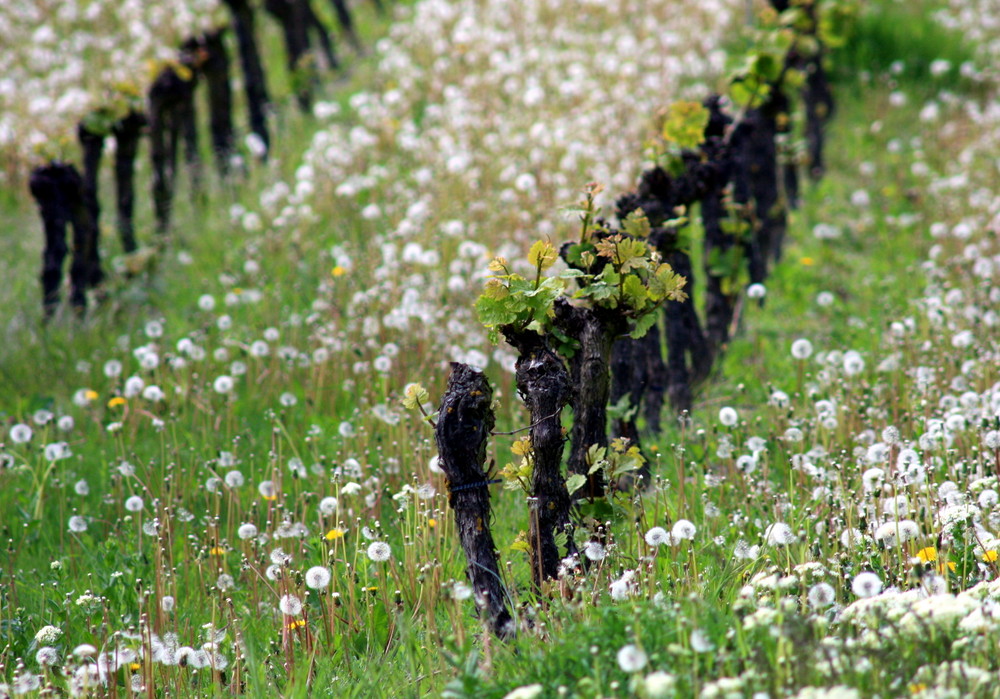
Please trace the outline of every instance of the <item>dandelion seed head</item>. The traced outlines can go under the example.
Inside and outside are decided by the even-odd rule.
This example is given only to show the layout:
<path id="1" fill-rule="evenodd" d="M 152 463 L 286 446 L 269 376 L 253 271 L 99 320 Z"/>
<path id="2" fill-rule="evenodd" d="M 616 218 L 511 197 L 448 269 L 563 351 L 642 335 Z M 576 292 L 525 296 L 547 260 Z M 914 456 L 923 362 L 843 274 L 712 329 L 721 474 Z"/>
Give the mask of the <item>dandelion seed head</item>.
<path id="1" fill-rule="evenodd" d="M 367 553 L 368 558 L 374 562 L 384 562 L 389 560 L 391 556 L 391 549 L 387 543 L 383 542 L 374 542 L 368 546 Z"/>
<path id="2" fill-rule="evenodd" d="M 670 535 L 663 527 L 652 527 L 645 535 L 645 541 L 650 546 L 660 546 L 670 543 Z"/>
<path id="3" fill-rule="evenodd" d="M 767 527 L 764 534 L 766 542 L 772 546 L 784 546 L 797 542 L 797 536 L 788 524 L 781 522 L 775 522 Z"/>
<path id="4" fill-rule="evenodd" d="M 315 566 L 308 569 L 304 577 L 307 588 L 319 590 L 325 588 L 331 583 L 331 573 L 328 568 L 321 566 Z"/>
<path id="5" fill-rule="evenodd" d="M 280 598 L 279 607 L 282 613 L 288 616 L 297 616 L 301 613 L 303 606 L 301 601 L 297 596 L 290 594 L 285 594 Z"/>
<path id="6" fill-rule="evenodd" d="M 644 669 L 648 662 L 648 657 L 644 650 L 634 644 L 628 644 L 620 649 L 617 654 L 617 659 L 619 666 L 624 672 L 631 673 L 639 672 Z"/>
<path id="7" fill-rule="evenodd" d="M 721 424 L 728 427 L 736 425 L 738 418 L 736 410 L 727 406 L 720 409 L 718 417 Z"/>
<path id="8" fill-rule="evenodd" d="M 139 496 L 135 495 L 126 499 L 124 506 L 127 511 L 132 512 L 138 512 L 142 510 L 144 506 L 143 499 Z"/>
<path id="9" fill-rule="evenodd" d="M 883 585 L 881 578 L 873 572 L 867 571 L 855 576 L 852 582 L 852 591 L 857 597 L 866 598 L 874 596 L 881 592 Z"/>

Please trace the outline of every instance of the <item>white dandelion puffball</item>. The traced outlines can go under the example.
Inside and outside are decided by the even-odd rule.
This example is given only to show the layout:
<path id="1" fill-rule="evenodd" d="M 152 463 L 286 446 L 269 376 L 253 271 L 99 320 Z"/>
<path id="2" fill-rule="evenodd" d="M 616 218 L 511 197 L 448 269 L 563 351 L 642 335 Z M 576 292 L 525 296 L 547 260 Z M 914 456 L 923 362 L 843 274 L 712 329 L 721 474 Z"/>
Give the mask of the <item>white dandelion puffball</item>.
<path id="1" fill-rule="evenodd" d="M 720 409 L 719 414 L 719 421 L 725 426 L 730 427 L 736 425 L 738 418 L 738 414 L 734 408 L 727 406 Z"/>
<path id="2" fill-rule="evenodd" d="M 41 666 L 50 666 L 55 664 L 59 659 L 59 655 L 58 650 L 50 646 L 42 646 L 37 652 L 35 657 L 37 663 Z"/>
<path id="3" fill-rule="evenodd" d="M 604 545 L 596 541 L 588 541 L 584 547 L 584 554 L 588 560 L 596 562 L 603 560 L 606 556 L 607 551 Z"/>
<path id="4" fill-rule="evenodd" d="M 300 614 L 302 610 L 302 601 L 296 596 L 291 594 L 287 594 L 282 596 L 279 603 L 279 607 L 282 613 L 288 616 L 296 616 Z"/>
<path id="5" fill-rule="evenodd" d="M 652 698 L 657 699 L 673 695 L 676 682 L 676 678 L 672 675 L 664 671 L 656 671 L 646 676 L 644 680 L 644 687 L 646 695 Z"/>
<path id="6" fill-rule="evenodd" d="M 321 566 L 314 566 L 307 571 L 305 575 L 305 583 L 308 588 L 317 590 L 325 588 L 330 584 L 331 578 L 331 573 L 328 568 Z"/>
<path id="7" fill-rule="evenodd" d="M 132 512 L 138 512 L 142 510 L 144 506 L 143 499 L 139 496 L 131 496 L 125 501 L 124 505 L 126 510 Z"/>
<path id="8" fill-rule="evenodd" d="M 647 665 L 648 657 L 646 653 L 635 644 L 628 644 L 620 649 L 617 654 L 617 660 L 620 667 L 624 672 L 631 673 L 639 672 Z"/>
<path id="9" fill-rule="evenodd" d="M 670 536 L 663 527 L 652 527 L 645 535 L 645 540 L 647 544 L 654 547 L 670 543 Z"/>
<path id="10" fill-rule="evenodd" d="M 384 542 L 374 542 L 367 548 L 367 554 L 370 560 L 377 562 L 384 562 L 389 560 L 391 556 L 391 550 L 388 544 Z"/>
<path id="11" fill-rule="evenodd" d="M 319 512 L 325 516 L 330 516 L 336 513 L 338 509 L 338 499 L 332 496 L 326 496 L 319 503 Z"/>
<path id="12" fill-rule="evenodd" d="M 20 423 L 10 427 L 9 434 L 12 442 L 16 444 L 21 444 L 26 443 L 31 440 L 33 433 L 31 427 L 24 423 Z"/>
<path id="13" fill-rule="evenodd" d="M 867 571 L 858 574 L 852 582 L 852 590 L 855 595 L 862 598 L 873 597 L 882 591 L 883 583 L 879 576 L 873 572 Z"/>
<path id="14" fill-rule="evenodd" d="M 248 540 L 254 538 L 258 535 L 258 529 L 253 523 L 244 523 L 237 529 L 237 534 L 241 540 Z"/>
<path id="15" fill-rule="evenodd" d="M 69 517 L 68 524 L 69 530 L 74 533 L 81 533 L 87 530 L 88 526 L 84 517 L 77 515 Z"/>
<path id="16" fill-rule="evenodd" d="M 751 299 L 761 299 L 765 297 L 767 292 L 766 287 L 760 283 L 753 283 L 747 287 L 747 296 Z"/>
<path id="17" fill-rule="evenodd" d="M 269 480 L 265 480 L 258 484 L 258 493 L 265 498 L 271 499 L 277 497 L 277 489 L 273 481 Z"/>
<path id="18" fill-rule="evenodd" d="M 783 522 L 777 522 L 768 526 L 765 532 L 765 539 L 769 545 L 776 546 L 781 546 L 795 543 L 797 537 L 789 525 Z"/>
<path id="19" fill-rule="evenodd" d="M 516 688 L 504 695 L 503 699 L 536 699 L 542 695 L 543 691 L 543 686 L 538 683 L 521 686 Z"/>
<path id="20" fill-rule="evenodd" d="M 808 339 L 800 338 L 794 341 L 791 346 L 791 351 L 792 357 L 798 360 L 804 360 L 811 356 L 813 349 L 812 343 Z"/>
<path id="21" fill-rule="evenodd" d="M 213 383 L 213 389 L 220 394 L 228 394 L 233 390 L 234 384 L 233 378 L 227 375 L 221 375 L 215 379 Z"/>
<path id="22" fill-rule="evenodd" d="M 829 606 L 835 602 L 836 596 L 834 588 L 829 584 L 824 582 L 820 582 L 810 588 L 807 596 L 810 606 L 817 609 Z"/>
<path id="23" fill-rule="evenodd" d="M 684 540 L 690 540 L 694 539 L 696 532 L 696 528 L 694 524 L 688 520 L 684 519 L 680 519 L 674 524 L 671 531 L 671 536 L 674 541 L 677 542 Z"/>

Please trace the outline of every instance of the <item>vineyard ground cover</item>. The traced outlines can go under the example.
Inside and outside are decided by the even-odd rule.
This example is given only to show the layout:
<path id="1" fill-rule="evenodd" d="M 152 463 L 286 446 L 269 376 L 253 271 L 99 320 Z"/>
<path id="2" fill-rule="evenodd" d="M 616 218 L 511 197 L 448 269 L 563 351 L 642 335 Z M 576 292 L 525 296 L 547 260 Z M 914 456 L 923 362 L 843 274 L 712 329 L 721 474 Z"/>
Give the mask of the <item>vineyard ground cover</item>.
<path id="1" fill-rule="evenodd" d="M 242 237 L 233 225 L 228 211 L 231 205 L 256 205 L 265 183 L 290 176 L 317 126 L 316 117 L 303 115 L 294 103 L 290 77 L 282 59 L 284 50 L 279 27 L 265 20 L 257 30 L 267 65 L 267 76 L 274 106 L 270 124 L 276 157 L 263 168 L 257 163 L 248 168 L 246 177 L 224 184 L 210 172 L 202 176 L 201 191 L 193 191 L 183 163 L 179 163 L 178 186 L 174 204 L 176 222 L 167 254 L 153 262 L 159 272 L 134 285 L 125 279 L 121 242 L 115 229 L 114 184 L 110 155 L 106 155 L 99 182 L 103 208 L 101 220 L 101 256 L 106 269 L 114 268 L 107 285 L 108 307 L 87 319 L 83 334 L 66 307 L 61 312 L 65 317 L 43 329 L 37 321 L 38 282 L 37 268 L 44 242 L 35 205 L 26 195 L 28 183 L 13 181 L 0 189 L 0 230 L 10 232 L 0 237 L 0 270 L 6 282 L 0 293 L 0 338 L 0 380 L 12 388 L 7 395 L 35 395 L 42 402 L 47 388 L 64 386 L 62 364 L 75 355 L 86 356 L 115 336 L 133 331 L 148 316 L 150 307 L 159 308 L 167 318 L 171 308 L 190 307 L 196 299 L 191 285 L 173 283 L 174 278 L 213 278 L 233 264 L 232 253 Z M 318 99 L 344 108 L 352 95 L 370 83 L 372 64 L 339 37 L 343 68 L 326 73 Z M 136 166 L 136 227 L 139 246 L 148 247 L 158 243 L 149 191 L 150 171 L 147 142 L 143 140 Z M 355 10 L 356 29 L 369 49 L 387 30 L 388 17 L 376 15 L 371 3 L 360 3 Z M 203 88 L 198 91 L 200 161 L 212 168 L 207 102 Z M 246 134 L 248 119 L 242 90 L 235 90 L 233 118 L 238 134 Z M 40 365 L 36 374 L 12 371 L 7 368 L 32 361 L 40 350 L 53 359 Z M 328 26 L 336 27 L 327 2 L 315 3 Z M 234 41 L 230 36 L 231 70 L 239 80 Z M 253 158 L 244 148 L 237 148 L 244 158 Z M 193 262 L 188 264 L 178 261 L 188 255 Z"/>
<path id="2" fill-rule="evenodd" d="M 474 616 L 437 597 L 439 608 L 400 615 L 392 622 L 371 612 L 350 633 L 331 637 L 318 633 L 298 673 L 277 679 L 282 696 L 434 696 L 501 697 L 518 685 L 563 686 L 582 696 L 628 696 L 648 691 L 616 661 L 617 650 L 638 640 L 648 655 L 648 669 L 666 667 L 679 677 L 678 696 L 687 696 L 714 679 L 744 675 L 775 697 L 792 688 L 824 681 L 810 661 L 820 642 L 813 628 L 791 622 L 784 636 L 739 634 L 733 643 L 726 633 L 742 624 L 733 607 L 747 578 L 786 556 L 807 556 L 805 541 L 794 553 L 774 548 L 754 562 L 733 560 L 730 543 L 720 548 L 705 536 L 690 548 L 665 548 L 655 561 L 667 603 L 588 604 L 576 599 L 518 611 L 532 614 L 544 633 L 524 634 L 506 647 L 482 639 Z M 921 105 L 919 80 L 909 85 L 910 104 L 893 107 L 888 85 L 843 81 L 837 85 L 838 113 L 831 126 L 828 173 L 821 184 L 806 189 L 803 208 L 792 214 L 790 244 L 768 282 L 765 306 L 744 305 L 742 331 L 728 349 L 723 366 L 695 402 L 694 421 L 711 432 L 720 406 L 735 406 L 753 434 L 781 412 L 766 406 L 773 385 L 792 392 L 798 367 L 787 351 L 794 338 L 809 337 L 816 346 L 854 348 L 877 358 L 880 338 L 889 322 L 914 312 L 913 300 L 925 283 L 917 267 L 926 258 L 927 236 L 913 229 L 938 220 L 956 223 L 955 213 L 935 210 L 909 169 L 917 137 L 926 140 L 926 162 L 937 172 L 964 146 L 962 129 L 941 148 L 914 116 Z M 0 199 L 0 229 L 24 232 L 0 242 L 0 268 L 10 281 L 0 292 L 0 417 L 25 416 L 67 398 L 80 382 L 66 377 L 80 360 L 103 355 L 121 334 L 134 333 L 158 310 L 167 324 L 188 323 L 200 291 L 186 280 L 238 270 L 240 237 L 225 210 L 180 208 L 177 240 L 149 285 L 120 292 L 81 327 L 66 318 L 42 333 L 37 327 L 38 222 L 25 198 Z M 238 426 L 244 452 L 262 458 L 273 449 L 280 464 L 294 454 L 281 433 L 306 434 L 315 421 L 334 430 L 341 419 L 351 419 L 353 407 L 344 394 L 290 383 L 287 390 L 310 395 L 306 410 L 281 412 L 277 422 L 270 416 L 275 396 L 257 397 L 249 389 L 221 416 L 193 410 L 191 420 L 172 422 L 165 436 L 130 445 L 139 435 L 126 428 L 118 442 L 90 450 L 74 470 L 97 490 L 122 498 L 121 483 L 107 476 L 108 464 L 132 455 L 156 465 L 152 479 L 167 477 L 166 462 L 187 464 L 203 460 L 219 448 L 220 419 Z M 134 607 L 134 592 L 115 582 L 112 572 L 126 569 L 144 577 L 153 568 L 133 544 L 127 556 L 89 541 L 80 554 L 66 554 L 72 538 L 60 525 L 70 517 L 70 504 L 50 499 L 42 522 L 30 520 L 26 490 L 21 484 L 0 494 L 2 519 L 17 555 L 9 559 L 21 578 L 46 581 L 36 589 L 22 587 L 20 605 L 30 611 L 18 624 L 36 624 L 19 635 L 30 638 L 43 620 L 66 614 L 63 595 L 93 588 L 114 599 L 116 612 Z M 664 419 L 665 431 L 651 442 L 654 472 L 673 484 L 635 513 L 646 524 L 688 518 L 707 531 L 706 473 L 680 461 L 709 462 L 708 441 Z M 270 268 L 261 304 L 232 313 L 238 322 L 263 330 L 264 320 L 306 305 L 321 273 L 292 256 Z M 846 669 L 837 680 L 860 688 L 864 696 L 890 696 L 909 688 L 890 685 L 888 678 L 913 675 L 929 659 L 952 657 L 931 639 L 924 645 L 870 650 L 869 656 L 885 673 Z M 250 614 L 241 627 L 248 660 L 244 679 L 247 696 L 274 696 L 276 680 L 264 657 L 281 655 L 279 632 L 270 619 Z M 368 450 L 426 461 L 429 437 L 404 425 L 361 437 Z M 290 174 L 311 135 L 310 121 L 283 107 L 274 129 L 285 141 L 274 149 L 284 157 L 273 166 Z M 524 510 L 518 494 L 494 491 L 495 537 L 505 559 L 523 524 L 508 514 Z M 418 534 L 422 546 L 436 546 L 447 576 L 460 576 L 462 562 L 444 512 L 440 540 L 429 545 L 426 532 Z M 723 500 L 751 520 L 774 521 L 777 501 L 747 502 L 735 485 Z M 191 551 L 191 587 L 212 585 L 211 554 Z M 795 500 L 809 496 L 777 460 L 770 477 Z M 642 530 L 623 525 L 615 536 L 622 551 L 641 551 Z M 498 415 L 498 431 L 525 427 L 525 413 L 512 406 Z M 236 200 L 256 201 L 264 183 L 252 176 Z M 364 85 L 363 70 L 330 98 L 346 103 L 355 84 Z M 179 696 L 206 696 L 213 691 L 210 684 L 177 687 Z M 512 379 L 490 372 L 502 394 L 513 395 Z M 495 439 L 490 456 L 500 465 L 511 456 Z M 371 595 L 386 599 L 394 593 L 383 577 Z M 840 237 L 817 238 L 817 226 L 835 226 Z M 618 569 L 595 576 L 595 588 L 620 574 Z M 193 262 L 187 266 L 175 258 L 178 248 L 190 251 Z M 850 202 L 859 189 L 871 195 L 866 206 Z M 439 635 L 427 631 L 428 618 L 447 630 Z M 683 442 L 689 453 L 681 459 L 671 446 Z M 104 241 L 117 246 L 106 219 Z M 142 230 L 151 230 L 151 214 L 143 212 Z M 49 568 L 55 558 L 64 560 L 63 573 Z M 823 292 L 833 295 L 829 306 L 816 302 Z M 421 609 L 422 600 L 407 599 L 407 609 Z M 3 620 L 13 619 L 5 596 Z M 895 138 L 902 146 L 898 153 L 886 145 Z M 277 43 L 266 50 L 280 56 Z"/>

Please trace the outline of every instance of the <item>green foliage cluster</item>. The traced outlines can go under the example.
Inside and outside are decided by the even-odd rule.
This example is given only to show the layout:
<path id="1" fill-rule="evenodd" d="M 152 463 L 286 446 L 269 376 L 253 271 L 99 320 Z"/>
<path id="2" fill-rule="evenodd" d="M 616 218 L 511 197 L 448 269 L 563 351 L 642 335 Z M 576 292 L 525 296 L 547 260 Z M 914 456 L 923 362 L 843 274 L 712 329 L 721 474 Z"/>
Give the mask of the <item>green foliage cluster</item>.
<path id="1" fill-rule="evenodd" d="M 567 245 L 563 255 L 568 266 L 554 273 L 546 275 L 559 259 L 556 247 L 549 241 L 535 241 L 528 254 L 527 261 L 534 269 L 534 275 L 526 277 L 513 271 L 507 259 L 499 257 L 490 262 L 490 270 L 496 274 L 486 282 L 483 292 L 476 302 L 476 309 L 480 322 L 489 330 L 491 339 L 496 343 L 500 329 L 510 327 L 516 332 L 532 330 L 541 334 L 552 332 L 563 339 L 552 323 L 556 299 L 562 298 L 591 307 L 618 311 L 632 322 L 631 337 L 642 337 L 656 321 L 654 311 L 667 301 L 679 301 L 685 298 L 685 282 L 646 240 L 651 230 L 649 222 L 641 210 L 634 212 L 623 223 L 623 232 L 617 232 L 592 224 L 595 219 L 594 196 L 599 190 L 590 188 L 581 211 L 584 225 L 580 241 Z"/>
<path id="2" fill-rule="evenodd" d="M 743 109 L 757 108 L 766 101 L 772 90 L 784 88 L 796 89 L 803 84 L 805 77 L 801 71 L 786 60 L 791 53 L 801 58 L 812 58 L 823 52 L 824 48 L 835 48 L 843 45 L 852 30 L 858 11 L 858 0 L 795 0 L 788 9 L 780 13 L 770 7 L 763 11 L 752 35 L 750 49 L 740 54 L 740 61 L 731 72 L 728 80 L 729 98 Z"/>

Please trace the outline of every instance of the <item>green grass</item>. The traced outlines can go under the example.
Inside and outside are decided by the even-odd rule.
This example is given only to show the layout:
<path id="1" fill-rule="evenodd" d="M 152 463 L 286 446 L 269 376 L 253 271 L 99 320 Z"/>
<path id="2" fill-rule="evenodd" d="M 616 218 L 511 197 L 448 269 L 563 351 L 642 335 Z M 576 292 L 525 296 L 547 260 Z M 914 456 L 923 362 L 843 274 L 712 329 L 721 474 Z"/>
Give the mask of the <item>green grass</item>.
<path id="1" fill-rule="evenodd" d="M 830 131 L 828 175 L 805 188 L 802 208 L 791 215 L 788 247 L 769 280 L 764 307 L 745 303 L 738 334 L 685 426 L 667 416 L 664 433 L 646 438 L 658 483 L 644 497 L 619 496 L 606 559 L 535 596 L 524 555 L 510 546 L 528 525 L 523 493 L 495 488 L 493 531 L 521 630 L 507 645 L 484 634 L 472 601 L 453 598 L 465 571 L 440 475 L 429 472 L 434 436 L 418 416 L 403 414 L 395 425 L 372 416 L 371 407 L 384 403 L 394 410 L 406 382 L 421 380 L 437 395 L 447 373 L 434 342 L 415 329 L 386 374 L 355 374 L 350 364 L 384 353 L 384 336 L 364 337 L 351 304 L 379 262 L 359 254 L 352 272 L 332 278 L 329 247 L 340 242 L 360 251 L 380 230 L 324 201 L 323 221 L 294 235 L 269 230 L 253 236 L 229 220 L 232 203 L 259 211 L 261 193 L 294 173 L 317 125 L 293 110 L 279 76 L 276 159 L 230 193 L 212 187 L 209 206 L 197 208 L 180 192 L 176 230 L 153 270 L 136 280 L 111 279 L 105 301 L 80 322 L 67 313 L 42 326 L 35 270 L 40 228 L 26 196 L 0 193 L 0 229 L 26 232 L 0 238 L 0 268 L 10 280 L 1 292 L 0 450 L 12 454 L 16 468 L 0 473 L 0 524 L 6 548 L 0 563 L 0 675 L 12 679 L 19 657 L 35 672 L 36 632 L 47 623 L 63 628 L 62 658 L 81 642 L 104 648 L 118 631 L 147 637 L 120 639 L 129 648 L 171 631 L 195 648 L 205 640 L 205 624 L 224 630 L 225 671 L 191 670 L 144 661 L 118 671 L 110 686 L 127 697 L 134 672 L 163 696 L 397 696 L 502 697 L 516 687 L 540 683 L 544 696 L 650 696 L 642 675 L 656 669 L 673 674 L 677 696 L 713 696 L 722 678 L 734 678 L 739 696 L 786 696 L 808 686 L 850 685 L 864 697 L 908 695 L 938 663 L 959 660 L 995 673 L 1000 634 L 963 635 L 944 623 L 905 633 L 899 617 L 839 621 L 834 610 L 812 610 L 806 597 L 815 581 L 829 581 L 842 607 L 854 600 L 850 580 L 866 569 L 903 588 L 935 570 L 912 562 L 918 550 L 934 545 L 957 568 L 949 577 L 954 592 L 981 580 L 975 545 L 937 540 L 934 494 L 907 485 L 921 537 L 903 545 L 842 546 L 838 535 L 897 491 L 867 494 L 853 450 L 891 423 L 914 441 L 938 408 L 917 392 L 909 368 L 925 363 L 951 378 L 964 355 L 948 343 L 952 331 L 930 326 L 916 300 L 923 293 L 931 223 L 957 224 L 963 214 L 911 170 L 918 150 L 932 173 L 953 173 L 954 154 L 978 133 L 961 115 L 952 136 L 932 134 L 915 116 L 920 104 L 891 107 L 889 93 L 899 87 L 930 97 L 930 86 L 866 84 L 849 77 L 862 68 L 882 73 L 900 55 L 922 76 L 935 57 L 960 63 L 968 50 L 898 3 L 863 13 L 856 42 L 839 53 L 838 110 Z M 938 469 L 927 476 L 932 487 L 949 478 L 972 490 L 970 471 L 990 464 L 973 426 L 947 447 L 920 448 Z M 156 343 L 162 364 L 142 377 L 169 392 L 165 401 L 109 403 L 137 367 L 128 364 L 121 378 L 105 377 L 104 363 Z M 860 377 L 792 359 L 788 348 L 799 337 L 808 337 L 818 352 L 858 350 L 868 365 Z M 304 616 L 276 612 L 281 594 L 304 594 L 303 573 L 314 564 L 333 570 L 331 590 L 306 596 Z M 73 417 L 77 425 L 64 437 L 50 421 L 26 445 L 12 444 L 7 429 L 42 409 Z M 497 431 L 525 426 L 510 377 L 493 367 L 489 375 L 499 389 Z M 655 549 L 644 544 L 645 531 L 683 518 L 695 522 L 696 539 Z M 316 348 L 318 337 L 346 343 L 329 362 L 303 366 L 277 356 L 280 347 Z M 259 542 L 237 538 L 236 527 L 249 521 L 272 534 L 284 519 L 309 524 L 309 536 Z M 829 496 L 814 499 L 816 482 L 789 461 L 815 444 L 827 449 L 815 462 L 831 473 Z M 324 96 L 343 105 L 378 74 L 371 61 L 363 60 Z M 752 435 L 768 441 L 754 476 L 737 473 L 734 461 Z M 217 395 L 211 385 L 236 359 L 248 365 L 233 395 Z M 937 279 L 988 309 L 957 263 Z M 642 647 L 648 663 L 641 674 L 623 671 L 615 656 L 626 643 Z M 996 691 L 961 674 L 942 673 L 935 681 L 984 698 Z M 788 546 L 766 545 L 763 531 L 774 521 L 788 521 L 799 538 Z M 185 338 L 210 355 L 176 369 L 165 366 Z M 390 564 L 368 561 L 365 527 L 393 547 Z M 612 601 L 608 588 L 628 570 L 635 571 L 635 596 Z M 814 419 L 816 399 L 837 401 L 839 423 L 829 428 Z M 40 446 L 66 438 L 73 455 L 64 461 L 47 461 Z M 224 290 L 260 290 L 261 301 L 225 306 Z M 294 557 L 278 579 L 267 577 L 276 545 Z M 998 376 L 982 361 L 967 383 L 981 391 Z M 511 438 L 497 437 L 489 450 L 499 467 L 509 459 Z M 280 330 L 265 358 L 249 352 L 269 327 Z M 735 559 L 732 551 L 739 540 L 763 545 L 758 558 Z M 874 368 L 891 350 L 902 353 L 903 368 L 881 373 Z M 239 469 L 244 486 L 209 487 L 210 479 Z M 913 334 L 893 344 L 887 330 L 913 316 Z M 320 519 L 316 506 L 329 494 L 341 500 L 338 514 Z M 716 416 L 723 405 L 738 409 L 741 423 L 725 429 Z M 295 478 L 287 463 L 294 457 L 324 472 Z M 818 224 L 836 225 L 841 236 L 821 241 L 812 234 Z M 942 240 L 942 260 L 960 256 L 962 241 Z M 87 406 L 73 406 L 72 396 L 87 387 L 99 393 Z M 362 36 L 379 36 L 386 25 L 366 15 Z M 421 240 L 449 253 L 456 243 L 428 233 Z M 449 202 L 440 219 L 462 214 L 471 202 Z M 788 407 L 767 405 L 774 388 L 790 394 Z M 87 532 L 67 530 L 72 515 L 89 516 Z M 405 489 L 427 483 L 438 491 L 426 500 Z M 215 310 L 198 309 L 205 288 L 214 290 Z M 807 434 L 803 446 L 783 439 L 790 427 Z M 131 494 L 143 497 L 142 513 L 122 508 Z M 353 458 L 361 463 L 360 475 L 337 475 Z M 275 481 L 278 498 L 257 492 L 263 480 Z M 163 338 L 146 336 L 150 320 L 162 321 Z M 485 232 L 490 248 L 508 240 L 498 231 Z M 858 189 L 871 196 L 867 207 L 850 203 Z M 718 455 L 723 438 L 733 440 L 733 457 Z M 117 255 L 117 243 L 106 229 L 108 257 Z M 164 595 L 176 596 L 175 611 L 161 608 Z M 765 582 L 772 571 L 785 579 L 784 587 Z M 150 212 L 141 209 L 140 230 L 150 228 Z M 830 306 L 816 303 L 821 291 L 833 295 Z M 233 575 L 235 587 L 220 584 L 219 573 Z M 324 536 L 338 526 L 347 530 L 342 538 Z"/>

